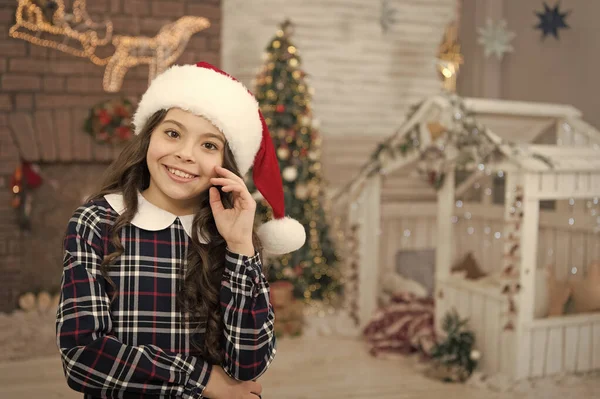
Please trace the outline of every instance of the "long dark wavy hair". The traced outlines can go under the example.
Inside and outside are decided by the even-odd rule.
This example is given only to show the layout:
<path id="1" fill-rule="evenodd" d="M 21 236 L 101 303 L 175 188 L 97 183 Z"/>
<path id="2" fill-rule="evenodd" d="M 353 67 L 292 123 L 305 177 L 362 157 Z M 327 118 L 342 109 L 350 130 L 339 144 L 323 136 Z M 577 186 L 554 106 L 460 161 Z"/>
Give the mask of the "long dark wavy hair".
<path id="1" fill-rule="evenodd" d="M 209 203 L 208 189 L 199 199 L 199 207 L 193 221 L 192 236 L 188 247 L 187 266 L 181 289 L 178 293 L 178 304 L 186 319 L 196 326 L 196 333 L 205 330 L 203 342 L 192 339 L 192 344 L 202 355 L 204 359 L 215 364 L 222 364 L 224 354 L 221 342 L 223 334 L 223 327 L 219 296 L 221 281 L 225 266 L 226 242 L 218 232 Z M 116 250 L 112 253 L 105 255 L 101 267 L 101 271 L 106 280 L 113 288 L 116 294 L 117 289 L 108 272 L 125 250 L 120 239 L 121 230 L 132 220 L 138 209 L 138 193 L 148 188 L 150 181 L 150 174 L 147 166 L 146 157 L 152 133 L 166 116 L 168 110 L 160 110 L 150 117 L 140 134 L 136 136 L 124 148 L 118 157 L 106 171 L 99 191 L 90 197 L 90 201 L 111 193 L 122 193 L 126 210 L 118 216 L 111 232 L 111 242 Z M 241 176 L 231 150 L 226 144 L 224 151 L 223 167 Z M 220 190 L 221 198 L 225 208 L 231 208 L 233 204 L 232 194 Z M 252 233 L 255 250 L 261 252 L 261 246 L 256 233 Z M 199 231 L 203 232 L 210 243 L 202 244 L 199 240 Z"/>

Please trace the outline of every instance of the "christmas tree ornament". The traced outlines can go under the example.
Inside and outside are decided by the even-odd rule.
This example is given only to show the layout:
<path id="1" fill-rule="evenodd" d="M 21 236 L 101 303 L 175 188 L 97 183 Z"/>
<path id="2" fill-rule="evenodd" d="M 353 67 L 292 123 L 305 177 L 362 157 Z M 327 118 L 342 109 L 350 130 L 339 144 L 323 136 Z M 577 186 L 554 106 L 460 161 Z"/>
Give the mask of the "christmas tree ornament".
<path id="1" fill-rule="evenodd" d="M 289 158 L 290 154 L 290 152 L 288 148 L 286 147 L 279 147 L 277 151 L 278 158 L 281 160 L 286 160 Z"/>
<path id="2" fill-rule="evenodd" d="M 282 175 L 285 180 L 289 182 L 291 182 L 295 181 L 298 175 L 298 171 L 296 167 L 292 166 L 288 166 L 283 170 Z"/>
<path id="3" fill-rule="evenodd" d="M 308 186 L 306 184 L 298 183 L 296 187 L 295 193 L 296 197 L 297 198 L 301 200 L 305 200 L 308 198 L 309 190 Z"/>

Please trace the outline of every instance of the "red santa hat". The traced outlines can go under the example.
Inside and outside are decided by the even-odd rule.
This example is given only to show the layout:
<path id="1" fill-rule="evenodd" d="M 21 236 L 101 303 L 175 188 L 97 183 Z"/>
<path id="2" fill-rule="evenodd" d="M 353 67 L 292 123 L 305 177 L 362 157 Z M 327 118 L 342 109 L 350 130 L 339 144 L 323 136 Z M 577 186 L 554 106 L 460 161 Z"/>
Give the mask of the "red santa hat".
<path id="1" fill-rule="evenodd" d="M 283 187 L 278 161 L 269 131 L 256 99 L 243 84 L 223 71 L 207 63 L 202 62 L 195 65 L 172 66 L 153 80 L 141 99 L 133 119 L 135 134 L 139 134 L 147 121 L 155 112 L 172 108 L 179 108 L 203 117 L 210 121 L 224 134 L 242 175 L 245 175 L 253 166 L 253 179 L 256 187 L 272 208 L 274 219 L 260 226 L 257 232 L 266 252 L 273 254 L 284 254 L 297 250 L 304 244 L 306 237 L 305 229 L 298 221 L 285 216 L 285 209 Z"/>

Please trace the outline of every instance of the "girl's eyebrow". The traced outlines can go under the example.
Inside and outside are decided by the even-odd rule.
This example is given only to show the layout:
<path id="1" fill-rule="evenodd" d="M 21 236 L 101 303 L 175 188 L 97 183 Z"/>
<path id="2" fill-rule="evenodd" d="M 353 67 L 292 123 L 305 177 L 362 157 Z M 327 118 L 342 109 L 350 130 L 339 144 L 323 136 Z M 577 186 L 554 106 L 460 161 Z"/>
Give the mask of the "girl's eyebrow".
<path id="1" fill-rule="evenodd" d="M 177 121 L 170 119 L 166 120 L 164 120 L 163 123 L 171 123 L 176 125 L 181 129 L 187 132 L 187 128 L 184 125 Z"/>
<path id="2" fill-rule="evenodd" d="M 220 141 L 224 144 L 225 144 L 225 141 L 222 136 L 212 133 L 208 132 L 203 134 L 200 136 L 214 138 Z"/>
<path id="3" fill-rule="evenodd" d="M 224 138 L 219 135 L 212 133 L 209 132 L 201 134 L 201 136 L 214 138 L 220 141 L 224 144 L 225 144 L 225 142 Z M 170 123 L 174 124 L 187 133 L 187 129 L 184 125 L 177 121 L 170 119 L 163 121 L 163 123 Z"/>

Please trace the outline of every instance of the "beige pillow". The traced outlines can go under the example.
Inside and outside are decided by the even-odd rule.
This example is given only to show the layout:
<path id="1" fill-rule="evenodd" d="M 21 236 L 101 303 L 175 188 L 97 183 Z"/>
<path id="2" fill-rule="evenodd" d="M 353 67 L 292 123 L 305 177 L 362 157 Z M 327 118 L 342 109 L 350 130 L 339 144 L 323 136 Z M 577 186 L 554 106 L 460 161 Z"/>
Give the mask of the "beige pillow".
<path id="1" fill-rule="evenodd" d="M 568 281 L 560 281 L 556 279 L 553 266 L 547 266 L 546 270 L 548 299 L 548 317 L 564 315 L 565 311 L 565 307 L 570 296 L 571 296 L 572 290 L 571 286 Z"/>
<path id="2" fill-rule="evenodd" d="M 453 266 L 451 271 L 454 273 L 459 272 L 465 272 L 465 279 L 476 280 L 486 276 L 486 274 L 482 271 L 477 262 L 470 251 L 463 259 Z"/>
<path id="3" fill-rule="evenodd" d="M 535 283 L 535 292 L 534 315 L 535 318 L 543 318 L 548 316 L 550 301 L 549 286 L 548 282 L 549 278 L 547 271 L 539 269 L 540 270 L 536 270 Z"/>
<path id="4" fill-rule="evenodd" d="M 572 279 L 570 282 L 570 286 L 572 291 L 572 309 L 573 313 L 580 313 L 600 311 L 600 262 L 595 262 L 588 266 L 587 274 L 585 278 Z"/>

